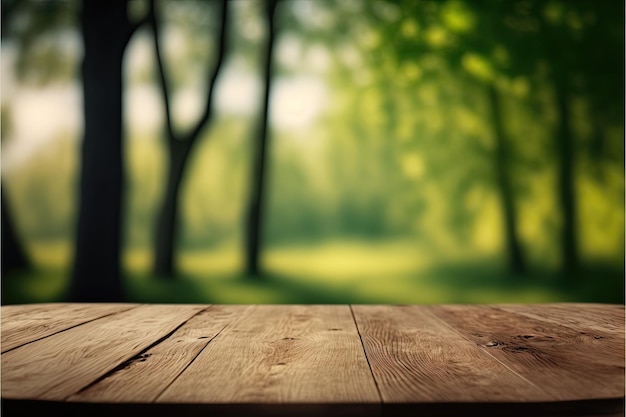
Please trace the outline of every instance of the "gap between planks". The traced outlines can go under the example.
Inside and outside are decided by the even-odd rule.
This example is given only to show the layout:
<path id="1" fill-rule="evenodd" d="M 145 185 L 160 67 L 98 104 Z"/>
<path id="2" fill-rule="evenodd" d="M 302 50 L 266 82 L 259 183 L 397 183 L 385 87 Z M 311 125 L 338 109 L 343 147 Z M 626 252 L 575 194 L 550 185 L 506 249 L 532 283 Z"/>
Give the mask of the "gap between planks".
<path id="1" fill-rule="evenodd" d="M 167 334 L 199 310 L 203 310 L 207 306 L 198 306 L 142 305 L 142 306 L 67 330 L 2 355 L 2 397 L 8 399 L 61 400 L 76 392 L 113 368 L 135 356 L 148 345 Z M 80 360 L 80 366 L 76 366 L 76 360 Z"/>
<path id="2" fill-rule="evenodd" d="M 479 352 L 479 347 L 459 335 L 427 312 L 428 306 L 367 305 L 354 307 L 355 317 L 363 338 L 363 344 L 369 358 L 374 377 L 378 384 L 384 404 L 456 402 L 476 402 L 548 401 L 552 399 L 540 389 L 528 383 L 491 358 Z"/>
<path id="3" fill-rule="evenodd" d="M 367 362 L 368 367 L 376 388 L 381 404 L 383 403 L 383 396 L 382 396 L 379 384 L 374 374 L 370 360 L 366 349 L 364 343 L 362 335 L 355 316 L 352 303 L 349 306 L 353 321 L 359 337 L 363 353 Z"/>
<path id="4" fill-rule="evenodd" d="M 456 329 L 456 328 L 449 323 L 443 319 L 437 316 L 431 311 L 425 310 L 428 315 L 432 317 L 436 320 L 443 324 L 455 333 L 473 345 L 476 345 L 477 350 L 481 352 L 500 364 L 510 372 L 523 381 L 528 384 L 532 386 L 538 390 L 546 392 L 542 388 L 518 373 L 506 364 L 493 355 L 492 353 L 484 349 L 480 349 L 478 345 L 464 334 Z M 557 399 L 548 393 L 545 393 L 555 400 Z"/>
<path id="5" fill-rule="evenodd" d="M 109 372 L 101 378 L 68 398 L 69 401 L 102 402 L 141 402 L 150 403 L 155 401 L 196 359 L 199 354 L 226 328 L 242 316 L 242 314 L 254 309 L 250 306 L 217 306 L 213 305 L 200 311 L 181 324 L 169 334 L 154 343 L 130 359 Z M 129 386 L 134 388 L 129 390 Z"/>
<path id="6" fill-rule="evenodd" d="M 138 353 L 133 357 L 121 363 L 114 368 L 99 377 L 95 380 L 79 390 L 76 394 L 69 395 L 65 400 L 66 401 L 73 397 L 80 398 L 81 394 L 102 381 L 112 376 L 118 372 L 126 368 L 136 361 L 141 359 L 146 353 L 164 341 L 168 339 L 191 320 L 211 308 L 208 306 L 202 310 L 201 310 L 180 324 L 170 332 L 154 342 Z"/>
<path id="7" fill-rule="evenodd" d="M 313 305 L 263 305 L 256 308 L 254 312 L 226 329 L 207 347 L 187 369 L 158 399 L 158 403 L 273 404 L 321 403 L 328 404 L 349 403 L 380 404 L 380 398 L 366 360 L 353 318 L 348 305 L 335 306 Z"/>
<path id="8" fill-rule="evenodd" d="M 235 317 L 224 325 L 213 337 L 209 338 L 206 344 L 204 344 L 197 354 L 195 354 L 191 361 L 179 372 L 155 398 L 154 402 L 158 401 L 159 397 L 185 372 L 202 353 L 212 341 L 216 338 L 229 326 L 238 319 L 241 319 L 241 317 Z M 253 310 L 254 310 L 254 306 L 249 306 L 244 312 L 248 313 Z"/>
<path id="9" fill-rule="evenodd" d="M 27 306 L 10 306 L 14 309 L 20 309 L 21 311 L 12 312 L 7 315 L 2 314 L 2 354 L 6 353 L 23 346 L 91 322 L 139 307 L 140 304 L 57 304 L 50 303 L 34 309 L 34 313 L 28 311 Z M 67 318 L 75 314 L 83 314 L 82 318 L 74 316 Z M 55 316 L 63 308 L 61 317 Z"/>
<path id="10" fill-rule="evenodd" d="M 432 312 L 442 319 L 500 362 L 539 386 L 557 400 L 573 400 L 623 397 L 624 387 L 624 337 L 616 332 L 606 333 L 602 336 L 555 322 L 551 319 L 546 320 L 541 317 L 534 318 L 490 306 L 480 306 L 442 305 L 432 307 Z M 545 305 L 540 309 L 544 315 L 549 317 L 554 306 Z M 615 306 L 611 310 L 623 313 L 623 307 Z M 576 307 L 565 304 L 555 307 L 576 309 Z M 587 311 L 592 312 L 597 308 L 589 305 Z"/>
<path id="11" fill-rule="evenodd" d="M 184 365 L 173 377 L 167 374 L 163 377 L 163 370 L 159 369 L 160 378 L 170 381 L 159 387 L 155 394 L 152 382 L 141 378 L 140 368 L 143 368 L 143 373 L 151 374 L 150 369 L 151 365 L 143 361 L 154 362 L 151 351 L 157 350 L 170 342 L 180 331 L 184 331 L 186 326 L 204 313 L 208 312 L 210 307 L 200 311 L 171 332 L 144 349 L 132 358 L 122 363 L 80 390 L 75 394 L 68 397 L 69 401 L 137 401 L 156 402 L 165 392 L 194 362 L 208 346 L 212 342 L 228 327 L 238 321 L 248 318 L 256 306 L 249 306 L 239 312 L 238 316 L 233 317 L 212 336 L 193 354 L 193 358 Z M 370 376 L 376 388 L 379 402 L 383 402 L 378 383 L 373 373 L 356 319 L 351 305 L 348 305 L 353 325 L 359 338 L 360 348 L 368 366 Z M 129 392 L 121 389 L 122 384 L 136 386 L 135 383 L 144 385 L 141 393 L 130 396 Z M 133 375 L 129 376 L 127 370 L 130 366 L 136 368 L 130 371 Z M 151 390 L 146 390 L 146 385 L 152 386 Z"/>

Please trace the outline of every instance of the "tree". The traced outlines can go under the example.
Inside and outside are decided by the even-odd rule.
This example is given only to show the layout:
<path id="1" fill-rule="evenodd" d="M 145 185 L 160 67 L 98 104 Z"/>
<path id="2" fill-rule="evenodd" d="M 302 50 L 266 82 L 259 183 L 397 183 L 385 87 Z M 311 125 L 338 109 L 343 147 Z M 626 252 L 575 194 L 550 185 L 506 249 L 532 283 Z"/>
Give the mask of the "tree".
<path id="1" fill-rule="evenodd" d="M 585 96 L 590 103 L 591 111 L 590 118 L 595 130 L 600 129 L 600 111 L 608 118 L 616 119 L 615 110 L 620 109 L 617 119 L 623 127 L 623 95 L 615 94 L 616 89 L 615 80 L 622 80 L 620 91 L 623 91 L 623 19 L 619 17 L 623 11 L 623 3 L 608 1 L 592 5 L 583 1 L 553 3 L 545 7 L 543 15 L 539 22 L 539 30 L 544 40 L 542 56 L 549 64 L 557 121 L 554 130 L 557 159 L 557 196 L 562 219 L 559 241 L 561 249 L 561 276 L 564 283 L 576 282 L 580 277 L 580 265 L 578 196 L 576 184 L 577 161 L 580 153 L 572 126 L 573 118 L 572 102 L 577 96 Z M 592 143 L 601 141 L 602 135 L 597 134 Z M 601 42 L 608 50 L 598 51 Z M 601 68 L 600 77 L 597 68 Z"/>
<path id="2" fill-rule="evenodd" d="M 30 263 L 22 244 L 18 237 L 14 224 L 14 218 L 8 207 L 7 198 L 4 189 L 4 183 L 0 187 L 1 223 L 1 268 L 2 278 L 6 277 L 6 273 L 12 270 L 30 267 Z M 16 1 L 2 2 L 2 38 L 5 38 L 7 24 L 17 5 Z M 7 127 L 11 124 L 5 118 L 5 111 L 2 112 L 1 135 L 1 139 L 5 140 Z"/>
<path id="3" fill-rule="evenodd" d="M 513 53 L 518 42 L 519 34 L 504 26 L 502 17 L 516 13 L 514 2 L 479 2 L 468 3 L 455 1 L 433 2 L 424 1 L 420 2 L 400 2 L 404 22 L 385 22 L 384 14 L 371 9 L 369 15 L 379 22 L 377 26 L 382 42 L 378 49 L 377 58 L 391 50 L 394 63 L 401 70 L 404 65 L 420 65 L 423 73 L 417 84 L 423 83 L 426 77 L 441 83 L 440 91 L 446 89 L 446 83 L 442 81 L 440 66 L 429 70 L 425 62 L 435 57 L 452 72 L 461 84 L 455 88 L 464 88 L 463 83 L 480 85 L 487 93 L 487 113 L 485 117 L 490 121 L 495 141 L 494 149 L 482 154 L 488 156 L 486 163 L 493 166 L 493 183 L 500 200 L 504 222 L 504 237 L 509 268 L 512 272 L 523 273 L 526 268 L 518 231 L 518 220 L 512 176 L 510 168 L 514 153 L 509 145 L 505 127 L 505 116 L 502 110 L 501 92 L 496 85 L 498 81 L 523 74 L 530 68 L 525 65 L 507 66 L 497 62 L 493 55 L 495 48 L 503 49 L 517 65 L 522 60 Z M 466 185 L 457 191 L 462 195 L 470 189 L 466 183 L 479 177 L 473 176 L 458 182 Z M 463 94 L 448 95 L 447 101 L 468 105 L 459 101 Z M 398 7 L 396 2 L 384 2 L 388 6 Z M 471 163 L 458 163 L 470 169 Z M 435 74 L 426 74 L 427 70 Z M 449 160 L 444 162 L 449 167 Z"/>
<path id="4" fill-rule="evenodd" d="M 200 135 L 210 123 L 213 115 L 212 106 L 215 85 L 224 57 L 226 47 L 227 19 L 227 1 L 223 0 L 219 1 L 217 48 L 217 53 L 213 67 L 208 73 L 206 100 L 204 110 L 198 122 L 187 132 L 178 132 L 174 129 L 170 106 L 170 99 L 166 73 L 159 45 L 159 26 L 154 0 L 151 0 L 149 13 L 151 26 L 153 30 L 154 46 L 157 61 L 161 91 L 164 104 L 166 125 L 166 132 L 165 136 L 168 149 L 168 160 L 169 166 L 165 193 L 158 218 L 153 271 L 157 276 L 170 277 L 174 276 L 174 253 L 178 231 L 178 204 L 180 188 L 189 156 L 193 147 L 198 141 Z"/>
<path id="5" fill-rule="evenodd" d="M 265 15 L 268 31 L 268 35 L 265 52 L 263 70 L 264 89 L 260 125 L 258 131 L 258 138 L 254 144 L 253 157 L 253 162 L 250 193 L 246 227 L 245 268 L 248 276 L 258 276 L 260 272 L 259 257 L 262 239 L 262 222 L 266 165 L 266 154 L 268 137 L 269 97 L 271 88 L 272 68 L 272 54 L 275 38 L 275 12 L 278 0 L 267 0 Z"/>
<path id="6" fill-rule="evenodd" d="M 558 199 L 562 213 L 563 221 L 560 240 L 561 244 L 564 279 L 569 279 L 572 275 L 577 273 L 579 264 L 579 255 L 577 233 L 577 211 L 575 179 L 574 175 L 575 169 L 575 150 L 570 123 L 570 99 L 567 84 L 567 76 L 557 71 L 555 78 L 555 95 L 559 119 L 555 133 L 559 158 L 558 163 Z"/>
<path id="7" fill-rule="evenodd" d="M 13 217 L 11 212 L 7 206 L 7 202 L 3 185 L 0 189 L 1 196 L 0 198 L 1 212 L 1 247 L 2 251 L 1 260 L 2 277 L 4 278 L 6 273 L 12 270 L 26 268 L 30 267 L 30 262 L 18 237 L 14 225 Z"/>
<path id="8" fill-rule="evenodd" d="M 80 198 L 73 267 L 68 297 L 74 301 L 119 301 L 124 299 L 120 261 L 123 186 L 124 180 L 122 150 L 123 138 L 122 115 L 122 60 L 128 41 L 140 23 L 131 23 L 127 14 L 127 0 L 113 0 L 105 2 L 84 1 L 80 15 L 84 50 L 82 66 L 82 77 L 84 108 L 84 133 L 81 156 Z"/>
<path id="9" fill-rule="evenodd" d="M 491 84 L 488 87 L 488 94 L 489 104 L 492 114 L 492 121 L 494 130 L 495 144 L 494 157 L 496 170 L 497 184 L 502 206 L 504 221 L 506 244 L 509 267 L 512 272 L 520 274 L 526 272 L 526 267 L 519 238 L 517 227 L 517 220 L 518 218 L 510 176 L 508 169 L 509 161 L 509 150 L 507 144 L 507 139 L 502 118 L 502 111 L 499 94 L 495 85 Z"/>

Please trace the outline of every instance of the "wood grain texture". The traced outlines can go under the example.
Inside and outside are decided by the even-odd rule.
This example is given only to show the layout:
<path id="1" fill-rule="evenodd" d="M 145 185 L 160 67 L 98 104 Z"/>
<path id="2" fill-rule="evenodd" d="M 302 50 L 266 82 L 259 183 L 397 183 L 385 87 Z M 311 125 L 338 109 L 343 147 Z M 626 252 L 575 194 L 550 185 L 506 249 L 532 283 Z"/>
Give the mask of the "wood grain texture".
<path id="1" fill-rule="evenodd" d="M 2 397 L 9 399 L 27 398 L 31 399 L 64 400 L 120 364 L 128 360 L 175 329 L 205 307 L 201 306 L 166 305 L 145 305 L 131 310 L 96 320 L 23 346 L 2 354 Z"/>
<path id="2" fill-rule="evenodd" d="M 76 326 L 102 317 L 131 309 L 138 306 L 134 304 L 47 304 L 42 306 L 10 306 L 2 308 L 1 349 L 3 353 L 7 351 L 31 342 L 54 334 Z"/>
<path id="3" fill-rule="evenodd" d="M 625 332 L 625 324 L 624 307 L 617 305 L 574 303 L 569 304 L 506 304 L 494 306 L 500 309 L 523 315 L 532 318 L 551 322 L 555 324 L 564 325 L 576 330 L 591 333 L 596 332 L 607 333 L 624 336 Z"/>
<path id="4" fill-rule="evenodd" d="M 122 306 L 126 311 L 115 305 L 48 304 L 2 307 L 3 339 L 12 342 L 18 334 L 31 341 L 2 353 L 2 412 L 8 415 L 174 415 L 327 416 L 502 415 L 521 416 L 624 415 L 624 306 L 591 304 L 395 306 L 222 306 L 162 305 Z M 99 318 L 111 308 L 113 313 Z"/>
<path id="5" fill-rule="evenodd" d="M 542 320 L 488 306 L 450 306 L 432 306 L 432 311 L 457 331 L 499 362 L 537 386 L 540 386 L 557 400 L 576 400 L 610 398 L 619 398 L 624 396 L 624 338 L 618 334 L 607 334 L 599 336 L 558 324 L 548 320 Z"/>
<path id="6" fill-rule="evenodd" d="M 133 358 L 111 374 L 77 394 L 70 397 L 68 401 L 97 402 L 124 402 L 131 403 L 152 402 L 164 391 L 212 340 L 217 335 L 237 317 L 252 307 L 248 306 L 211 306 L 189 320 L 168 338 L 140 355 Z"/>
<path id="7" fill-rule="evenodd" d="M 39 313 L 43 311 L 46 311 L 57 306 L 68 306 L 72 304 L 54 303 L 38 303 L 36 304 L 30 304 L 8 305 L 3 305 L 1 309 L 1 314 L 2 320 L 11 319 L 24 314 L 30 315 Z"/>
<path id="8" fill-rule="evenodd" d="M 309 403 L 380 403 L 380 399 L 365 357 L 349 306 L 256 306 L 256 307 L 224 330 L 196 359 L 183 373 L 156 401 L 166 403 L 252 403 L 259 404 L 276 403 L 280 404 Z"/>
<path id="9" fill-rule="evenodd" d="M 373 373 L 385 403 L 445 402 L 544 401 L 553 399 L 539 387 L 531 384 L 483 353 L 476 346 L 457 334 L 444 323 L 429 313 L 427 308 L 418 306 L 352 306 L 354 314 Z"/>

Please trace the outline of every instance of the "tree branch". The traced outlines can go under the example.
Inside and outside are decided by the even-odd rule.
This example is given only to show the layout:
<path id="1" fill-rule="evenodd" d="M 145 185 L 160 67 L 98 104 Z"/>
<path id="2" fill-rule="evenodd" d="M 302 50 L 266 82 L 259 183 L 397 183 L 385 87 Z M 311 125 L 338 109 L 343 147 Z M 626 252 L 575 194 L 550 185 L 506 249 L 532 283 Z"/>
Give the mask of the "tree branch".
<path id="1" fill-rule="evenodd" d="M 227 0 L 221 0 L 219 3 L 220 10 L 219 31 L 217 55 L 213 69 L 209 74 L 207 85 L 207 100 L 205 106 L 204 111 L 196 125 L 190 132 L 186 139 L 190 141 L 195 141 L 211 117 L 212 113 L 212 104 L 215 84 L 221 67 L 223 63 L 226 46 L 227 20 Z"/>
<path id="2" fill-rule="evenodd" d="M 148 19 L 153 31 L 154 49 L 157 61 L 161 93 L 163 98 L 167 132 L 167 139 L 168 143 L 176 140 L 176 138 L 173 126 L 170 104 L 170 98 L 169 93 L 163 60 L 160 49 L 159 40 L 159 24 L 157 20 L 155 6 L 155 0 L 151 0 L 148 15 Z"/>
<path id="3" fill-rule="evenodd" d="M 1 7 L 0 15 L 1 21 L 0 26 L 1 32 L 1 36 L 3 39 L 7 31 L 9 25 L 8 23 L 12 18 L 15 12 L 19 7 L 19 2 L 16 0 L 12 1 L 1 1 Z"/>
<path id="4" fill-rule="evenodd" d="M 130 24 L 127 31 L 126 30 L 125 39 L 125 43 L 127 44 L 130 40 L 134 34 L 142 25 L 147 24 L 149 20 L 148 16 L 144 16 L 144 17 L 136 22 Z"/>

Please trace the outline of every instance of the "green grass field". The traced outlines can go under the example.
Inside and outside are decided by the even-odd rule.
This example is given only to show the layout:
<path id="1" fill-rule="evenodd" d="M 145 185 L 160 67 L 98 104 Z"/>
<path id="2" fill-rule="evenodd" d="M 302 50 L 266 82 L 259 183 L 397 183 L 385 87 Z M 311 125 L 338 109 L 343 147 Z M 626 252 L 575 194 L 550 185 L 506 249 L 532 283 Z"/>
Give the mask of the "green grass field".
<path id="1" fill-rule="evenodd" d="M 623 303 L 623 272 L 599 267 L 589 267 L 584 273 L 582 283 L 576 286 L 559 284 L 555 273 L 537 271 L 521 276 L 511 276 L 496 258 L 455 259 L 434 264 L 424 252 L 407 242 L 390 242 L 370 245 L 344 241 L 315 246 L 272 248 L 265 253 L 263 259 L 266 275 L 255 279 L 241 274 L 241 255 L 235 246 L 209 251 L 190 251 L 182 253 L 177 260 L 182 273 L 175 279 L 159 279 L 149 274 L 151 256 L 148 250 L 127 250 L 124 257 L 125 283 L 129 301 L 171 303 L 373 303 L 408 304 L 465 303 L 532 303 L 573 301 Z M 3 278 L 2 298 L 5 304 L 57 301 L 64 300 L 71 251 L 66 243 L 33 244 L 29 249 L 36 267 L 29 271 L 16 271 Z"/>

